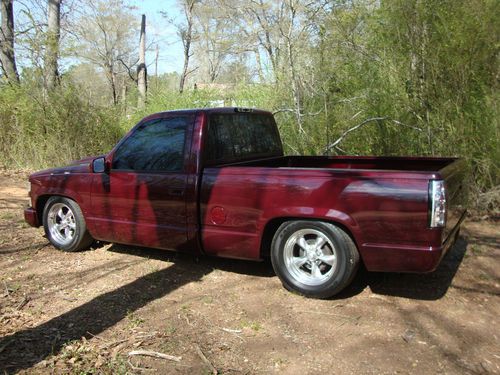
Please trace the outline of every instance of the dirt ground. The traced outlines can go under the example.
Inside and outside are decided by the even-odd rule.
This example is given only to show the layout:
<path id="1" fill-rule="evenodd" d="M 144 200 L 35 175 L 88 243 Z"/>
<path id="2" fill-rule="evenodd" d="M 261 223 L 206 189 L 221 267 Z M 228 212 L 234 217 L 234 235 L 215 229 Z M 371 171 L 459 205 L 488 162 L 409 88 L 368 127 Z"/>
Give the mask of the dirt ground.
<path id="1" fill-rule="evenodd" d="M 332 300 L 307 299 L 286 291 L 275 276 L 269 263 L 257 263 L 181 255 L 170 252 L 108 244 L 97 244 L 93 250 L 76 253 L 64 253 L 52 248 L 43 236 L 43 230 L 28 227 L 23 221 L 22 208 L 28 204 L 25 174 L 1 172 L 0 177 L 0 373 L 74 373 L 247 374 L 272 373 L 295 374 L 471 374 L 500 373 L 500 234 L 498 221 L 468 221 L 462 231 L 462 236 L 435 273 L 424 275 L 369 273 L 361 269 L 352 286 Z M 129 354 L 140 349 L 175 356 L 168 359 Z"/>

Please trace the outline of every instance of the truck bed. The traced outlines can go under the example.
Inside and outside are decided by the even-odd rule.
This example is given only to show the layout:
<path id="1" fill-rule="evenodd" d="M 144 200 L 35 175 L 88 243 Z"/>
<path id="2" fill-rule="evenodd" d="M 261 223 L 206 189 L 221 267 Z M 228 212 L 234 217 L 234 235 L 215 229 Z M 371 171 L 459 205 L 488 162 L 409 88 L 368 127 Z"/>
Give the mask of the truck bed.
<path id="1" fill-rule="evenodd" d="M 465 211 L 463 193 L 467 191 L 463 187 L 465 170 L 462 160 L 453 158 L 405 157 L 351 157 L 284 156 L 206 167 L 203 172 L 200 202 L 203 239 L 206 251 L 210 254 L 232 257 L 259 257 L 266 246 L 261 243 L 258 233 L 265 232 L 269 225 L 269 218 L 308 217 L 334 222 L 347 228 L 354 238 L 367 269 L 373 271 L 423 272 L 433 270 L 454 236 Z M 444 180 L 447 186 L 448 217 L 445 230 L 429 228 L 429 180 Z"/>
<path id="2" fill-rule="evenodd" d="M 431 173 L 440 171 L 447 167 L 458 159 L 454 158 L 407 157 L 399 157 L 345 156 L 335 156 L 331 157 L 325 156 L 283 156 L 240 163 L 236 164 L 240 166 L 282 168 L 316 168 L 339 169 L 379 170 L 426 172 Z"/>
<path id="3" fill-rule="evenodd" d="M 446 240 L 461 219 L 465 211 L 465 204 L 468 200 L 467 193 L 468 189 L 464 188 L 466 181 L 467 169 L 463 159 L 448 157 L 404 157 L 400 156 L 390 157 L 362 156 L 282 156 L 236 164 L 241 167 L 255 167 L 299 170 L 303 169 L 328 170 L 334 173 L 359 177 L 363 174 L 367 178 L 379 177 L 383 175 L 387 178 L 407 179 L 423 177 L 437 180 L 441 179 L 446 181 L 448 195 L 447 199 L 448 217 L 442 242 Z"/>

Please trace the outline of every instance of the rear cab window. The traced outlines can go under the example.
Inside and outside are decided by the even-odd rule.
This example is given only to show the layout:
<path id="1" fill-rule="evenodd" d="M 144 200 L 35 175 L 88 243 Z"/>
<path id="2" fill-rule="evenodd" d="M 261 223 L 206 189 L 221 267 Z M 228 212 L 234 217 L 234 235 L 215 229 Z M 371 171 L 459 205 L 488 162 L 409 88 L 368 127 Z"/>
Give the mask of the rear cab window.
<path id="1" fill-rule="evenodd" d="M 204 157 L 205 165 L 213 165 L 231 163 L 269 157 L 279 156 L 283 155 L 281 140 L 273 117 L 269 114 L 248 112 L 250 113 L 213 113 L 209 115 L 209 119 L 207 137 L 205 143 L 205 148 Z"/>

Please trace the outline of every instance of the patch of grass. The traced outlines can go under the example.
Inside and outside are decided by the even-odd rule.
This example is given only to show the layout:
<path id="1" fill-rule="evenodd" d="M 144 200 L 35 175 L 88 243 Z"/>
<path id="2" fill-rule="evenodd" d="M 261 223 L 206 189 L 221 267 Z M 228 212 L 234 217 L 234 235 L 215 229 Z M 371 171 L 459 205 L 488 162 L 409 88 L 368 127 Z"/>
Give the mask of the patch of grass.
<path id="1" fill-rule="evenodd" d="M 163 341 L 160 345 L 160 350 L 161 352 L 170 354 L 175 352 L 178 348 L 180 344 L 179 340 L 175 338 L 169 337 L 168 340 Z"/>
<path id="2" fill-rule="evenodd" d="M 75 340 L 67 343 L 62 349 L 60 354 L 61 358 L 65 360 L 72 365 L 76 364 L 77 362 L 81 362 L 86 354 L 91 350 L 87 345 L 82 345 L 81 341 Z"/>
<path id="3" fill-rule="evenodd" d="M 279 367 L 287 363 L 287 360 L 283 358 L 275 358 L 277 359 L 273 359 L 273 360 L 275 367 Z"/>
<path id="4" fill-rule="evenodd" d="M 131 312 L 129 311 L 126 316 L 126 317 L 128 321 L 128 325 L 129 329 L 132 329 L 137 327 L 144 323 L 144 319 L 143 319 L 133 312 Z"/>
<path id="5" fill-rule="evenodd" d="M 469 248 L 470 253 L 471 253 L 474 255 L 478 256 L 482 255 L 486 252 L 486 248 L 484 246 L 478 245 L 470 245 Z"/>
<path id="6" fill-rule="evenodd" d="M 5 220 L 12 220 L 17 216 L 14 213 L 10 212 L 7 211 L 0 214 L 0 219 Z"/>
<path id="7" fill-rule="evenodd" d="M 246 320 L 245 319 L 239 322 L 241 323 L 239 324 L 241 328 L 249 328 L 256 332 L 258 332 L 262 330 L 263 329 L 262 324 L 256 321 L 252 321 Z"/>
<path id="8" fill-rule="evenodd" d="M 176 333 L 177 329 L 174 325 L 173 325 L 170 324 L 165 327 L 164 332 L 167 336 L 171 336 Z"/>
<path id="9" fill-rule="evenodd" d="M 483 281 L 491 281 L 495 279 L 493 276 L 485 272 L 481 272 L 479 275 L 479 279 Z"/>
<path id="10" fill-rule="evenodd" d="M 156 264 L 148 262 L 148 263 L 145 268 L 147 269 L 147 273 L 145 276 L 148 281 L 154 282 L 159 281 L 161 277 L 162 276 L 157 273 L 160 271 L 160 267 Z"/>
<path id="11" fill-rule="evenodd" d="M 7 285 L 9 290 L 13 293 L 17 292 L 21 287 L 21 284 L 17 282 L 6 282 L 6 286 Z"/>
<path id="12" fill-rule="evenodd" d="M 207 296 L 203 296 L 201 301 L 205 304 L 212 304 L 213 302 L 213 297 L 211 296 L 205 295 Z"/>
<path id="13" fill-rule="evenodd" d="M 125 358 L 118 356 L 115 358 L 109 358 L 102 356 L 96 348 L 86 341 L 74 340 L 65 345 L 57 357 L 53 357 L 57 364 L 54 366 L 50 366 L 53 370 L 57 370 L 56 373 L 63 373 L 83 375 L 98 374 L 127 374 L 131 373 Z"/>
<path id="14" fill-rule="evenodd" d="M 126 359 L 121 356 L 117 356 L 114 360 L 112 360 L 106 364 L 106 370 L 109 370 L 109 374 L 120 375 L 130 374 L 129 368 Z M 99 370 L 98 373 L 102 373 Z"/>

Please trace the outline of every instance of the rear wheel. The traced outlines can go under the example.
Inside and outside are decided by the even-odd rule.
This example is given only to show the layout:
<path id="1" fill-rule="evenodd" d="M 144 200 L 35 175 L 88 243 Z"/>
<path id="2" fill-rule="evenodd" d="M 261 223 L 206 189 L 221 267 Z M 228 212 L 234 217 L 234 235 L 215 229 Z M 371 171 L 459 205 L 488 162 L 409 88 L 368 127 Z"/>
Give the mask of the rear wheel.
<path id="1" fill-rule="evenodd" d="M 281 225 L 277 231 L 272 242 L 271 257 L 274 270 L 286 288 L 292 290 L 309 297 L 322 298 L 327 298 L 336 294 L 346 287 L 352 280 L 356 272 L 359 261 L 359 254 L 353 241 L 347 233 L 340 228 L 332 224 L 318 221 L 290 221 Z"/>
<path id="2" fill-rule="evenodd" d="M 89 247 L 93 241 L 92 237 L 88 233 L 86 225 L 81 209 L 75 201 L 64 197 L 54 196 L 49 199 L 44 207 L 43 216 L 43 221 L 45 233 L 50 242 L 57 248 L 64 251 L 78 251 Z"/>

